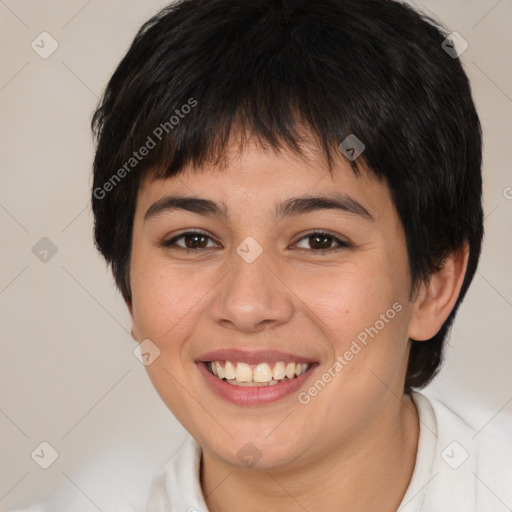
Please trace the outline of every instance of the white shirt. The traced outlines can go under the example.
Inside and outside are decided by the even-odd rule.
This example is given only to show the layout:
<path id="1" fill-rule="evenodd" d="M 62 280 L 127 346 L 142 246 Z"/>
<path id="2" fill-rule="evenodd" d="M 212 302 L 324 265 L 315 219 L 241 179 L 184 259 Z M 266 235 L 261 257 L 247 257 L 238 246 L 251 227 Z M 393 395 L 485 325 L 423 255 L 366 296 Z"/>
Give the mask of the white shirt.
<path id="1" fill-rule="evenodd" d="M 420 421 L 420 431 L 416 461 L 411 481 L 399 507 L 398 512 L 504 512 L 512 510 L 512 436 L 510 432 L 498 432 L 490 426 L 488 431 L 476 432 L 444 405 L 417 392 L 413 392 L 411 396 L 417 408 Z M 200 446 L 190 437 L 175 457 L 169 461 L 154 481 L 150 495 L 147 512 L 208 512 L 201 492 L 199 471 L 201 454 Z"/>
<path id="2" fill-rule="evenodd" d="M 411 481 L 397 512 L 512 512 L 512 430 L 510 416 L 506 418 L 507 422 L 493 420 L 478 432 L 442 403 L 417 392 L 412 392 L 411 396 L 418 410 L 420 427 L 417 456 Z M 137 502 L 147 504 L 146 512 L 207 512 L 200 485 L 200 472 L 201 448 L 189 435 L 180 450 L 168 461 L 154 480 L 148 496 L 140 496 Z M 76 491 L 78 497 L 66 495 L 54 496 L 49 501 L 24 509 L 23 512 L 84 512 L 97 509 L 84 499 L 83 495 Z M 98 482 L 98 492 L 92 494 L 99 497 L 100 491 L 109 499 L 95 504 L 104 512 L 144 512 L 128 504 L 127 494 L 123 495 L 114 492 L 112 482 Z"/>

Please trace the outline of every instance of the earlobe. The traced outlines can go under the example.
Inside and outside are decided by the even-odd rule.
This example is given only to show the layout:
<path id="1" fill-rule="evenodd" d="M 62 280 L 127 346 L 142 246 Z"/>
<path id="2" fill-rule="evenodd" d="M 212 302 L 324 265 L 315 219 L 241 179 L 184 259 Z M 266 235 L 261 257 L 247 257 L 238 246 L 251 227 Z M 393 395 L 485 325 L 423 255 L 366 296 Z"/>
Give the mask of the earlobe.
<path id="1" fill-rule="evenodd" d="M 138 342 L 139 338 L 137 330 L 135 326 L 135 322 L 134 319 L 132 302 L 128 300 L 125 299 L 125 303 L 129 311 L 132 324 L 131 331 L 131 335 L 134 340 L 134 341 Z"/>
<path id="2" fill-rule="evenodd" d="M 449 255 L 439 271 L 431 275 L 429 281 L 422 284 L 417 296 L 414 306 L 414 310 L 409 327 L 409 338 L 419 341 L 427 340 L 433 337 L 440 329 L 453 308 L 459 295 L 466 271 L 469 252 L 469 247 L 466 242 L 462 247 Z"/>
<path id="3" fill-rule="evenodd" d="M 132 315 L 132 320 L 131 335 L 134 341 L 139 342 L 141 338 L 140 337 L 137 329 L 135 326 L 135 324 Z"/>

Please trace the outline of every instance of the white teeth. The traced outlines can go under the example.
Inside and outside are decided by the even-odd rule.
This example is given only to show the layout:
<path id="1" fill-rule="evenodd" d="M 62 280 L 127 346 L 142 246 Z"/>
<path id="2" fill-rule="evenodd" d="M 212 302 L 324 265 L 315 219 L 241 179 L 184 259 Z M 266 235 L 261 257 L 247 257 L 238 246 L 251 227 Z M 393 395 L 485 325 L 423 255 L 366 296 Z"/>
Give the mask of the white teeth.
<path id="1" fill-rule="evenodd" d="M 225 378 L 229 380 L 230 378 L 231 380 L 236 378 L 236 371 L 235 367 L 230 361 L 226 361 L 224 369 L 225 369 Z"/>
<path id="2" fill-rule="evenodd" d="M 276 362 L 274 366 L 272 373 L 273 379 L 276 380 L 282 380 L 285 376 L 285 366 L 284 362 Z"/>
<path id="3" fill-rule="evenodd" d="M 236 369 L 236 380 L 239 382 L 249 382 L 253 381 L 253 373 L 249 365 L 245 363 L 238 363 Z"/>
<path id="4" fill-rule="evenodd" d="M 220 362 L 216 361 L 215 364 L 215 366 L 217 373 L 218 378 L 222 379 L 225 378 L 225 371 L 223 367 L 221 366 Z"/>
<path id="5" fill-rule="evenodd" d="M 300 363 L 296 365 L 295 371 L 295 375 L 298 376 L 305 372 L 307 368 L 307 364 L 302 364 Z"/>
<path id="6" fill-rule="evenodd" d="M 220 361 L 211 361 L 209 367 L 212 373 L 220 379 L 224 379 L 231 384 L 243 386 L 273 385 L 285 380 L 290 380 L 301 375 L 306 372 L 310 365 L 306 363 L 297 363 L 291 362 L 287 363 L 280 361 L 275 363 L 273 369 L 269 363 L 260 363 L 255 366 L 253 370 L 249 364 L 242 362 L 234 363 L 230 361 L 225 361 L 223 365 Z"/>
<path id="7" fill-rule="evenodd" d="M 295 363 L 288 363 L 286 366 L 285 371 L 285 375 L 290 379 L 294 377 L 295 375 Z"/>
<path id="8" fill-rule="evenodd" d="M 270 382 L 272 379 L 272 371 L 270 367 L 267 363 L 259 363 L 254 370 L 252 380 L 255 382 Z"/>

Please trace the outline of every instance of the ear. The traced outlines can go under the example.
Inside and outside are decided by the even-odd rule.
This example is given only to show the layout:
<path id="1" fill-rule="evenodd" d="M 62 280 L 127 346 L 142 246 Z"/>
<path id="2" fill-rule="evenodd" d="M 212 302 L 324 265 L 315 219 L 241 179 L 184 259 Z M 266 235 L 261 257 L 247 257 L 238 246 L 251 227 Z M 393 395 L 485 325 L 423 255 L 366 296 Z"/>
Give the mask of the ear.
<path id="1" fill-rule="evenodd" d="M 422 284 L 416 298 L 409 328 L 409 338 L 420 341 L 428 340 L 437 334 L 452 310 L 457 300 L 465 276 L 470 248 L 466 242 L 462 247 L 449 255 L 440 270 L 432 275 L 427 283 Z"/>
<path id="2" fill-rule="evenodd" d="M 125 298 L 124 300 L 130 314 L 132 326 L 131 327 L 131 335 L 134 340 L 134 341 L 139 342 L 140 339 L 137 327 L 136 326 L 133 311 L 133 306 L 132 301 Z"/>

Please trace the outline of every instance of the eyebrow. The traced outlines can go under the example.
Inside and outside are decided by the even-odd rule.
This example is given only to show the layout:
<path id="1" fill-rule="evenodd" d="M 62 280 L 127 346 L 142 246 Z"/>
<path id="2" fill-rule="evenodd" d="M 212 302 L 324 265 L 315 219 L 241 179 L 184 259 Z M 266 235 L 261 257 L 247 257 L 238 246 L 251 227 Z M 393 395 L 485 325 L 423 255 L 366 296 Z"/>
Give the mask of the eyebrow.
<path id="1" fill-rule="evenodd" d="M 336 210 L 359 216 L 368 221 L 375 221 L 374 217 L 358 201 L 345 194 L 335 193 L 330 195 L 314 196 L 308 195 L 290 198 L 276 205 L 273 214 L 273 219 L 275 223 L 283 218 L 321 210 Z M 151 205 L 145 213 L 144 221 L 164 213 L 176 210 L 183 210 L 201 215 L 217 217 L 225 221 L 229 220 L 227 208 L 224 202 L 218 203 L 208 199 L 190 196 L 170 195 L 162 198 Z"/>

